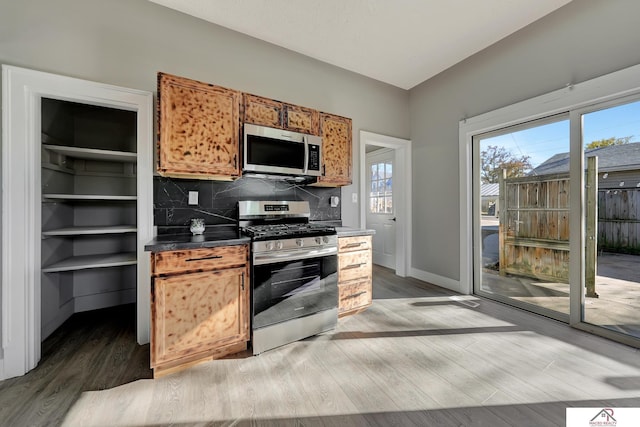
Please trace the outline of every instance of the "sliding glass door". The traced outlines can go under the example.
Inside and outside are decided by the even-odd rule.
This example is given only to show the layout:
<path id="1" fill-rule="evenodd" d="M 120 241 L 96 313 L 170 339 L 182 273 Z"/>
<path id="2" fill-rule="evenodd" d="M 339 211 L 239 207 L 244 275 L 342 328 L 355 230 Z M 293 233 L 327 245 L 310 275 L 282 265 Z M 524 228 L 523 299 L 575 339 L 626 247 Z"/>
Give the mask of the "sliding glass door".
<path id="1" fill-rule="evenodd" d="M 585 259 L 584 263 L 585 273 L 582 307 L 582 322 L 604 328 L 613 333 L 640 338 L 640 100 L 623 103 L 612 103 L 597 105 L 579 112 L 582 125 L 582 141 L 585 153 Z"/>
<path id="2" fill-rule="evenodd" d="M 569 321 L 569 211 L 570 207 L 569 174 L 569 115 L 563 114 L 476 136 L 474 140 L 474 178 L 476 239 L 475 246 L 475 292 L 479 294 L 556 318 Z"/>
<path id="3" fill-rule="evenodd" d="M 640 332 L 640 98 L 620 99 L 473 136 L 474 286 L 475 293 L 570 323 L 574 326 L 634 344 L 639 344 Z"/>

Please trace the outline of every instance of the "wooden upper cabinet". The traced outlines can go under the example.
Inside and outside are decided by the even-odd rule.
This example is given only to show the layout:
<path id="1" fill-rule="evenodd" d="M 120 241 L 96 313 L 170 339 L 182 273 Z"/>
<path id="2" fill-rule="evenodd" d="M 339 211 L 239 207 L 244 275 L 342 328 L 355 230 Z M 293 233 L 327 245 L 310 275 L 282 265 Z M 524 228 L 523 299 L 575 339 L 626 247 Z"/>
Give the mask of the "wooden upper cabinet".
<path id="1" fill-rule="evenodd" d="M 244 99 L 244 122 L 259 125 L 275 128 L 282 128 L 283 118 L 283 103 L 270 99 L 244 93 L 243 97 Z"/>
<path id="2" fill-rule="evenodd" d="M 318 182 L 311 185 L 331 187 L 349 185 L 352 183 L 352 123 L 351 119 L 326 113 L 320 113 L 320 135 L 322 138 L 322 149 L 323 175 L 318 178 Z"/>
<path id="3" fill-rule="evenodd" d="M 313 109 L 286 103 L 271 99 L 245 93 L 243 94 L 244 104 L 244 113 L 243 122 L 275 128 L 289 130 L 304 133 L 318 135 L 319 129 L 319 112 Z"/>
<path id="4" fill-rule="evenodd" d="M 288 104 L 284 104 L 284 127 L 285 129 L 308 134 L 316 135 L 318 134 L 319 120 L 319 111 L 304 107 Z"/>
<path id="5" fill-rule="evenodd" d="M 241 129 L 240 112 L 242 92 L 163 73 L 158 73 L 158 172 L 164 176 L 184 178 L 232 180 L 240 176 L 240 139 Z"/>

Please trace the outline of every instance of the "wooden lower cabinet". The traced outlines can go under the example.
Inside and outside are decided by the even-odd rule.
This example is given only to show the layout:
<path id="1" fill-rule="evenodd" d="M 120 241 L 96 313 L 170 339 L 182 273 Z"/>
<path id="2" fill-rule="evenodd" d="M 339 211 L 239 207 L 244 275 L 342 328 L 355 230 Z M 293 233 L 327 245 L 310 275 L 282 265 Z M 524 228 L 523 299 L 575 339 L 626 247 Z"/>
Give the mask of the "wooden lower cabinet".
<path id="1" fill-rule="evenodd" d="M 339 294 L 338 309 L 339 317 L 354 314 L 362 311 L 372 304 L 372 236 L 341 237 L 338 240 L 338 288 Z"/>
<path id="2" fill-rule="evenodd" d="M 248 245 L 239 245 L 206 249 L 160 252 L 152 254 L 152 267 L 154 274 L 151 299 L 152 330 L 151 337 L 151 366 L 156 377 L 180 370 L 199 362 L 218 358 L 245 350 L 249 339 L 249 288 Z"/>

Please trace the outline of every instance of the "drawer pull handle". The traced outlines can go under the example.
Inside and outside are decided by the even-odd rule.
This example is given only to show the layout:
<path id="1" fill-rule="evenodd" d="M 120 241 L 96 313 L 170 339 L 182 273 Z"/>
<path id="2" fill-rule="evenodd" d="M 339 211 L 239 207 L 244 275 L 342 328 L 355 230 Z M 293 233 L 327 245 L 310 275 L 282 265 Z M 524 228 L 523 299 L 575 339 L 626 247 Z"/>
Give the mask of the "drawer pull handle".
<path id="1" fill-rule="evenodd" d="M 363 291 L 347 296 L 346 299 L 348 299 L 355 298 L 367 293 L 367 291 Z"/>
<path id="2" fill-rule="evenodd" d="M 358 268 L 364 265 L 367 265 L 366 261 L 365 263 L 361 263 L 351 264 L 347 266 L 344 267 L 343 270 L 352 269 Z"/>
<path id="3" fill-rule="evenodd" d="M 351 243 L 344 246 L 343 248 L 349 248 L 358 247 L 362 245 L 364 245 L 368 242 L 364 241 L 366 242 L 361 242 Z"/>
<path id="4" fill-rule="evenodd" d="M 186 260 L 187 262 L 200 261 L 204 260 L 219 259 L 223 257 L 221 256 L 211 256 L 207 257 L 195 258 L 190 258 Z"/>

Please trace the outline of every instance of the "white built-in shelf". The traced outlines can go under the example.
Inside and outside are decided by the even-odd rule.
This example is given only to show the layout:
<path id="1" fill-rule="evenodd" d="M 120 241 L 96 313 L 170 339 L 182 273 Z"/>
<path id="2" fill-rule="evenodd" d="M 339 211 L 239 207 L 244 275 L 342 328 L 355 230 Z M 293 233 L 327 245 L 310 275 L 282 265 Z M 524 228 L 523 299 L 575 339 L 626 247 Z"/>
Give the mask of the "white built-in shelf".
<path id="1" fill-rule="evenodd" d="M 43 236 L 75 236 L 92 235 L 113 234 L 136 233 L 138 228 L 134 225 L 121 225 L 119 226 L 88 226 L 80 227 L 80 226 L 55 229 L 41 232 Z"/>
<path id="2" fill-rule="evenodd" d="M 50 265 L 41 268 L 43 273 L 49 273 L 71 271 L 86 269 L 113 267 L 131 265 L 137 264 L 136 254 L 134 251 L 129 253 L 102 254 L 96 255 L 87 255 L 71 257 Z"/>
<path id="3" fill-rule="evenodd" d="M 43 199 L 56 200 L 83 201 L 133 201 L 137 200 L 137 196 L 111 195 L 96 195 L 74 194 L 55 194 L 47 193 L 42 195 Z"/>
<path id="4" fill-rule="evenodd" d="M 46 149 L 69 157 L 81 159 L 126 162 L 133 163 L 137 161 L 137 153 L 107 150 L 86 148 L 58 145 L 46 144 L 42 144 L 42 147 Z"/>

